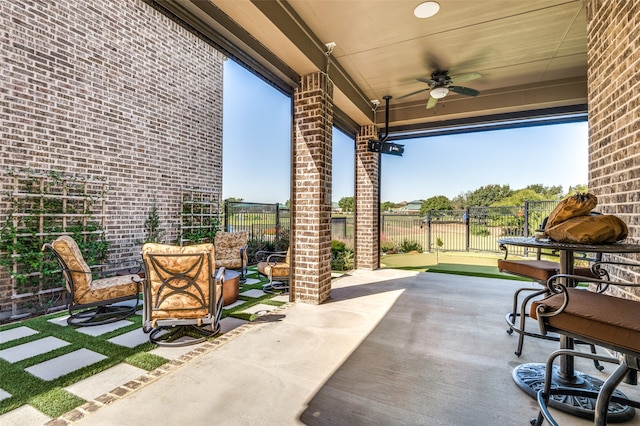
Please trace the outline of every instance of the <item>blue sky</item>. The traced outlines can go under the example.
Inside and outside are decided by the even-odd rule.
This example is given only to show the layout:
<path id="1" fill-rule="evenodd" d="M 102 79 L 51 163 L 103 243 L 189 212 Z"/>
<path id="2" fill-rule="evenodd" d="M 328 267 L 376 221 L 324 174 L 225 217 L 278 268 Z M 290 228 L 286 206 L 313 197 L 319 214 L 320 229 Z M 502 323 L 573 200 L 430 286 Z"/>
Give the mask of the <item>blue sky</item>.
<path id="1" fill-rule="evenodd" d="M 520 189 L 532 184 L 561 185 L 566 193 L 570 185 L 587 184 L 588 174 L 587 122 L 572 123 L 396 141 L 406 146 L 403 157 L 382 155 L 381 200 L 394 202 L 409 201 L 443 195 L 452 198 L 462 193 L 490 184 L 508 185 L 513 189 Z M 250 202 L 283 203 L 290 198 L 291 99 L 275 89 L 231 60 L 226 60 L 224 72 L 223 138 L 223 198 L 235 197 Z M 333 137 L 333 201 L 354 195 L 354 140 L 334 128 Z"/>

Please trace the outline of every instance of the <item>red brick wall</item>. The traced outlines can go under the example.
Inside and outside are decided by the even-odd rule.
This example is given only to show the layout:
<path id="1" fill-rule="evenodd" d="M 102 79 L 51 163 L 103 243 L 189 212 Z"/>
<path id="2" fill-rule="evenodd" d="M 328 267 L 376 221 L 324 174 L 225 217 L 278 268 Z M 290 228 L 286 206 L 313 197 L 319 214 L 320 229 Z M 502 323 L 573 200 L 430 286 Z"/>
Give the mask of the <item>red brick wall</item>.
<path id="1" fill-rule="evenodd" d="M 588 27 L 589 147 L 589 189 L 599 198 L 598 211 L 617 215 L 628 224 L 630 233 L 628 242 L 640 243 L 640 95 L 639 86 L 640 42 L 640 3 L 626 0 L 592 0 L 587 3 Z M 640 267 L 634 270 L 620 269 L 614 271 L 614 278 L 639 282 Z M 630 259 L 640 260 L 639 256 L 631 254 Z M 628 293 L 623 295 L 627 297 L 632 296 Z"/>
<path id="2" fill-rule="evenodd" d="M 333 114 L 332 101 L 333 86 L 324 73 L 319 72 L 303 76 L 299 85 L 294 94 L 294 115 L 293 119 L 294 133 L 292 163 L 292 223 L 291 238 L 292 254 L 294 259 L 292 275 L 293 289 L 291 293 L 294 300 L 310 303 L 321 303 L 329 297 L 331 288 L 331 222 L 332 118 Z"/>
<path id="3" fill-rule="evenodd" d="M 141 0 L 57 1 L 31 1 L 13 0 L 0 2 L 0 54 L 2 105 L 0 116 L 0 168 L 50 170 L 106 179 L 109 184 L 106 228 L 113 258 L 138 256 L 144 223 L 155 197 L 169 243 L 177 236 L 180 189 L 187 185 L 222 192 L 222 84 L 223 56 L 211 45 Z M 0 314 L 8 309 L 7 296 L 11 294 L 10 283 L 4 270 L 0 279 Z M 7 175 L 0 175 L 0 221 L 4 221 L 6 214 Z"/>
<path id="4" fill-rule="evenodd" d="M 380 158 L 378 153 L 367 152 L 368 139 L 377 139 L 377 128 L 373 125 L 362 127 L 356 139 L 356 172 L 355 209 L 356 213 L 355 244 L 355 268 L 372 270 L 379 268 L 379 202 L 379 176 Z"/>

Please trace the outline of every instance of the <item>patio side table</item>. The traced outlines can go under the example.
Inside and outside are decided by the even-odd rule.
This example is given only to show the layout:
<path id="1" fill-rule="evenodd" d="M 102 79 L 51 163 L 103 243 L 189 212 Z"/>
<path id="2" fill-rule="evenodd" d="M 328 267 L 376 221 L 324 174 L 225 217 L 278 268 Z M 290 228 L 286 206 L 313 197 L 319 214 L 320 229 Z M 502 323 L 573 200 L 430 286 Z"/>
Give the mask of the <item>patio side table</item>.
<path id="1" fill-rule="evenodd" d="M 240 272 L 233 270 L 225 269 L 224 277 L 223 290 L 223 305 L 226 306 L 233 303 L 237 301 L 239 296 L 239 290 Z"/>

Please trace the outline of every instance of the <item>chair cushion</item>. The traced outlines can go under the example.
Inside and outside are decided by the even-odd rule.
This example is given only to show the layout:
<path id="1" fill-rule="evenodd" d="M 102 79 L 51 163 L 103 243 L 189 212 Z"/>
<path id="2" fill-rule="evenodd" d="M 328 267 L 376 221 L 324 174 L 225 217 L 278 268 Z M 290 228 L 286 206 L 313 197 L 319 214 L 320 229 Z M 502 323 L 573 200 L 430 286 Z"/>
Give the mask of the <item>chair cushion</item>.
<path id="1" fill-rule="evenodd" d="M 541 282 L 546 282 L 550 277 L 559 273 L 560 264 L 556 262 L 545 260 L 514 260 L 498 259 L 498 268 L 500 271 L 530 278 L 533 280 Z M 595 277 L 589 267 L 574 267 L 574 274 L 586 277 Z"/>
<path id="2" fill-rule="evenodd" d="M 59 237 L 50 244 L 70 270 L 75 272 L 70 272 L 71 278 L 73 282 L 75 292 L 86 293 L 90 288 L 92 281 L 92 276 L 90 268 L 85 261 L 77 244 L 73 238 L 65 235 Z M 67 283 L 67 290 L 70 291 L 69 283 Z"/>
<path id="3" fill-rule="evenodd" d="M 243 252 L 245 260 L 241 256 L 242 249 L 246 248 L 248 236 L 247 232 L 243 231 L 231 232 L 226 232 L 220 231 L 216 233 L 214 242 L 217 267 L 234 268 L 241 268 L 246 262 L 246 251 Z"/>
<path id="4" fill-rule="evenodd" d="M 74 304 L 84 304 L 98 302 L 128 296 L 136 295 L 139 290 L 137 285 L 133 280 L 140 277 L 136 274 L 125 275 L 93 280 L 90 288 L 74 292 Z"/>
<path id="5" fill-rule="evenodd" d="M 258 272 L 264 275 L 269 276 L 276 278 L 288 278 L 289 276 L 290 267 L 288 263 L 281 262 L 276 264 L 265 262 L 259 262 L 257 266 Z"/>
<path id="6" fill-rule="evenodd" d="M 166 277 L 154 267 L 149 267 L 146 273 L 148 277 L 144 284 L 150 286 L 151 301 L 143 301 L 151 303 L 151 319 L 184 318 L 206 318 L 209 313 L 210 292 L 209 285 L 211 277 L 208 276 L 209 270 L 209 256 L 205 256 L 204 263 L 198 274 L 190 277 L 199 288 L 194 288 L 191 280 L 183 279 L 172 279 L 171 284 L 174 288 L 180 288 L 181 292 L 175 292 L 170 288 L 164 285 L 163 281 Z M 214 250 L 213 244 L 209 243 L 186 246 L 179 246 L 151 243 L 143 244 L 142 254 L 145 258 L 150 254 L 196 254 L 209 253 L 213 254 Z M 178 256 L 174 257 L 169 256 L 154 258 L 170 274 L 180 274 L 191 269 L 195 262 L 199 261 L 201 257 L 186 256 L 182 257 Z M 218 299 L 222 293 L 219 282 L 217 284 L 216 295 Z M 215 265 L 211 265 L 212 272 Z"/>
<path id="7" fill-rule="evenodd" d="M 528 277 L 537 281 L 547 281 L 552 276 L 559 273 L 559 263 L 545 260 L 512 260 L 498 259 L 498 269 L 501 271 L 511 273 L 516 275 Z"/>
<path id="8" fill-rule="evenodd" d="M 544 319 L 548 324 L 560 332 L 564 331 L 619 348 L 640 352 L 640 322 L 637 317 L 640 312 L 640 302 L 592 292 L 584 289 L 568 288 L 569 302 L 565 310 L 560 314 Z M 560 308 L 564 300 L 563 294 L 555 294 L 543 300 L 532 302 L 530 313 L 531 317 L 537 319 L 537 307 L 541 304 L 548 306 L 550 311 Z"/>

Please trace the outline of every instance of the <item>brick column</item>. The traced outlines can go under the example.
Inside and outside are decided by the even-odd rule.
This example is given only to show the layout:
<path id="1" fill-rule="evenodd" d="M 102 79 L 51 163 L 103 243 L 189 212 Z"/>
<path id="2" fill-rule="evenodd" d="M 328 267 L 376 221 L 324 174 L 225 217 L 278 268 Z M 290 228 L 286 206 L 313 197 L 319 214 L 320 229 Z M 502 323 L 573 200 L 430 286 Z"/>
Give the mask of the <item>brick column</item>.
<path id="1" fill-rule="evenodd" d="M 587 10 L 588 91 L 589 127 L 589 176 L 588 189 L 598 197 L 597 211 L 604 213 L 616 215 L 629 226 L 629 235 L 626 242 L 640 243 L 640 166 L 640 134 L 639 117 L 640 93 L 637 88 L 640 47 L 637 41 L 640 30 L 640 16 L 637 2 L 618 0 L 591 0 L 586 2 Z M 637 268 L 619 266 L 606 268 L 613 281 L 639 282 L 640 278 Z M 609 292 L 627 298 L 640 300 L 640 288 L 611 286 Z M 636 255 L 608 255 L 605 260 L 636 262 Z"/>
<path id="2" fill-rule="evenodd" d="M 377 129 L 373 124 L 361 128 L 356 140 L 355 209 L 355 268 L 372 270 L 379 268 L 379 241 L 380 237 L 379 224 L 379 207 L 380 203 L 379 178 L 380 157 L 378 153 L 367 152 L 367 146 L 368 140 L 377 138 Z"/>
<path id="3" fill-rule="evenodd" d="M 292 300 L 316 304 L 320 304 L 330 296 L 331 286 L 331 218 L 332 128 L 333 106 L 332 101 L 333 85 L 324 73 L 316 72 L 302 77 L 300 84 L 294 94 L 292 173 L 292 214 L 291 237 L 292 272 L 291 295 Z"/>

